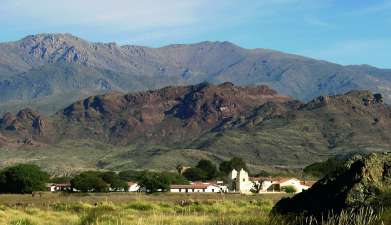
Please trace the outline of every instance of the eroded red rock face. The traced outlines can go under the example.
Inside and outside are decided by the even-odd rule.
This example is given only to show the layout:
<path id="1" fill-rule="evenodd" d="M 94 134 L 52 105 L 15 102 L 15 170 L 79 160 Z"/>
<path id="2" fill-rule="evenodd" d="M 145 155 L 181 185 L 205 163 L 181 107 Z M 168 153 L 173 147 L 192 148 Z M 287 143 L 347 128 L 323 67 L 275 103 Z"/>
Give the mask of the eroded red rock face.
<path id="1" fill-rule="evenodd" d="M 15 116 L 10 113 L 5 113 L 2 119 L 1 120 L 1 125 L 3 129 L 10 130 L 16 130 L 15 124 L 17 123 L 16 118 Z"/>
<path id="2" fill-rule="evenodd" d="M 39 142 L 46 138 L 46 140 L 52 139 L 46 134 L 49 129 L 50 125 L 46 117 L 40 115 L 39 113 L 28 108 L 27 108 L 18 112 L 16 116 L 9 113 L 5 113 L 1 119 L 0 117 L 0 146 L 8 146 L 12 147 L 27 146 L 41 146 L 42 143 Z"/>
<path id="3" fill-rule="evenodd" d="M 140 138 L 144 140 L 161 142 L 173 138 L 179 140 L 198 137 L 202 133 L 233 117 L 244 116 L 256 107 L 269 101 L 282 102 L 289 101 L 290 97 L 280 96 L 273 90 L 266 86 L 244 87 L 237 87 L 230 83 L 226 83 L 219 85 L 213 85 L 206 83 L 192 86 L 168 87 L 159 90 L 122 95 L 117 93 L 113 93 L 89 98 L 71 105 L 58 115 L 71 123 L 80 123 L 94 131 L 95 135 L 107 137 L 111 141 L 123 143 L 128 143 Z"/>
<path id="4" fill-rule="evenodd" d="M 282 125 L 290 129 L 297 127 L 303 127 L 303 132 L 319 132 L 328 148 L 335 148 L 341 143 L 389 143 L 389 132 L 384 132 L 391 129 L 391 110 L 389 106 L 382 103 L 382 96 L 366 91 L 352 91 L 343 95 L 333 96 L 321 96 L 305 104 L 285 96 L 281 96 L 266 86 L 240 87 L 227 83 L 216 85 L 203 83 L 198 85 L 169 87 L 157 90 L 127 94 L 117 93 L 110 93 L 103 95 L 93 96 L 73 104 L 49 118 L 44 117 L 30 109 L 25 109 L 14 115 L 7 113 L 0 119 L 0 143 L 11 142 L 20 145 L 30 145 L 55 143 L 63 139 L 93 139 L 108 143 L 120 145 L 135 144 L 157 144 L 165 146 L 189 146 L 209 131 L 218 132 L 224 132 L 231 129 L 241 129 L 245 132 L 251 132 L 251 129 L 280 129 Z M 201 143 L 211 141 L 207 139 Z"/>
<path id="5" fill-rule="evenodd" d="M 43 135 L 48 124 L 48 120 L 39 114 L 39 113 L 28 108 L 27 108 L 18 112 L 16 116 L 15 116 L 10 113 L 5 113 L 3 117 L 0 121 L 0 128 L 7 131 L 13 131 L 17 133 L 34 134 L 39 135 Z"/>

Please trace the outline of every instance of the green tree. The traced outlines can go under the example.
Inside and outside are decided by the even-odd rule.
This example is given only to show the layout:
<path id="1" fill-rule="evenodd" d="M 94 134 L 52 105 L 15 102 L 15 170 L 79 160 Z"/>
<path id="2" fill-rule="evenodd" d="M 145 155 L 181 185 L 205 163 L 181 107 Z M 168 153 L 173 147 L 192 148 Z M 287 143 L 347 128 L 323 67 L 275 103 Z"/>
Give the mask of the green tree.
<path id="1" fill-rule="evenodd" d="M 60 184 L 61 183 L 69 183 L 71 181 L 72 177 L 66 176 L 59 176 L 51 178 L 49 182 L 52 183 Z"/>
<path id="2" fill-rule="evenodd" d="M 287 187 L 283 187 L 282 190 L 283 191 L 287 193 L 296 193 L 297 191 L 295 187 L 293 186 L 285 186 Z"/>
<path id="3" fill-rule="evenodd" d="M 41 170 L 38 166 L 29 164 L 21 164 L 7 168 L 0 172 L 0 193 L 31 193 L 35 191 L 42 191 L 46 189 L 46 182 L 50 179 L 47 173 Z"/>
<path id="4" fill-rule="evenodd" d="M 170 185 L 170 180 L 168 176 L 165 176 L 160 173 L 145 171 L 144 171 L 142 175 L 138 178 L 138 183 L 142 189 L 143 187 L 148 193 L 152 193 L 156 192 L 160 190 L 162 191 L 166 191 L 169 189 Z"/>
<path id="5" fill-rule="evenodd" d="M 186 170 L 183 174 L 183 176 L 187 179 L 191 181 L 204 181 L 208 179 L 208 177 L 207 173 L 203 170 L 199 168 L 195 167 L 196 168 L 190 168 Z"/>
<path id="6" fill-rule="evenodd" d="M 118 172 L 120 173 L 118 174 L 120 178 L 121 179 L 125 181 L 137 181 L 144 172 L 144 171 L 129 170 L 125 170 L 125 171 Z"/>
<path id="7" fill-rule="evenodd" d="M 170 172 L 162 172 L 161 175 L 167 177 L 169 179 L 169 183 L 172 184 L 189 184 L 189 181 L 183 176 L 179 174 Z"/>
<path id="8" fill-rule="evenodd" d="M 110 184 L 106 183 L 101 177 L 101 173 L 94 171 L 88 171 L 80 174 L 74 177 L 71 181 L 71 183 L 72 187 L 82 192 L 107 192 L 109 189 Z"/>
<path id="9" fill-rule="evenodd" d="M 109 172 L 105 172 L 100 174 L 100 176 L 103 180 L 105 182 L 110 185 L 110 187 L 111 189 L 116 191 L 127 190 L 128 187 L 127 182 L 123 181 L 119 176 L 117 173 L 111 171 Z"/>
<path id="10" fill-rule="evenodd" d="M 227 175 L 231 172 L 233 168 L 230 161 L 224 161 L 220 163 L 219 168 L 220 172 L 224 175 L 226 176 Z"/>
<path id="11" fill-rule="evenodd" d="M 225 175 L 227 175 L 234 169 L 238 170 L 243 169 L 249 172 L 249 171 L 245 162 L 242 158 L 236 157 L 235 157 L 228 161 L 224 161 L 220 163 L 219 168 L 221 173 Z"/>
<path id="12" fill-rule="evenodd" d="M 209 160 L 200 160 L 197 165 L 196 168 L 200 169 L 204 171 L 206 175 L 206 179 L 213 179 L 217 177 L 218 173 L 218 171 L 216 165 L 214 164 Z"/>

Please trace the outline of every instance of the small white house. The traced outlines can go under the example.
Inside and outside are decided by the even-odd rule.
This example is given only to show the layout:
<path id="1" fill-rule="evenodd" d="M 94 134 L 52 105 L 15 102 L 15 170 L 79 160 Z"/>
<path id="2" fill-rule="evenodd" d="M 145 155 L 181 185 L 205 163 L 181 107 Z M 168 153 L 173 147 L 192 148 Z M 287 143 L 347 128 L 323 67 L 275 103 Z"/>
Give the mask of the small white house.
<path id="1" fill-rule="evenodd" d="M 303 192 L 301 191 L 306 190 L 310 187 L 307 187 L 302 185 L 300 180 L 293 178 L 289 179 L 287 179 L 280 182 L 279 184 L 281 189 L 286 188 L 284 187 L 288 187 L 290 186 L 295 188 L 297 192 Z"/>
<path id="2" fill-rule="evenodd" d="M 314 183 L 313 181 L 307 182 L 303 182 L 295 178 L 282 178 L 278 179 L 266 179 L 261 182 L 261 191 L 259 192 L 283 192 L 285 188 L 289 187 L 293 187 L 296 191 L 296 193 L 303 192 L 301 191 L 306 190 L 310 188 Z"/>
<path id="3" fill-rule="evenodd" d="M 224 186 L 220 186 L 215 184 L 198 182 L 195 182 L 188 185 L 171 185 L 170 188 L 170 192 L 177 193 L 216 193 L 223 192 L 226 188 L 224 190 Z"/>
<path id="4" fill-rule="evenodd" d="M 47 187 L 48 191 L 52 192 L 67 191 L 71 191 L 72 189 L 71 184 L 69 183 L 66 183 L 62 184 L 47 184 Z"/>
<path id="5" fill-rule="evenodd" d="M 132 182 L 128 182 L 128 192 L 139 192 L 140 190 L 140 185 L 139 187 L 138 183 Z"/>

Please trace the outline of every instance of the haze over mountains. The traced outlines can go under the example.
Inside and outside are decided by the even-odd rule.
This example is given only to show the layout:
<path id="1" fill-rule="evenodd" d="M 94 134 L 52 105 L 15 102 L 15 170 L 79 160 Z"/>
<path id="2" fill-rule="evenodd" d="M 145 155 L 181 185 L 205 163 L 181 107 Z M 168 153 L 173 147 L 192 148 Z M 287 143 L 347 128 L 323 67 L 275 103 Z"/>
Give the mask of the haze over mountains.
<path id="1" fill-rule="evenodd" d="M 93 95 L 105 93 L 109 91 L 131 92 L 159 88 L 170 85 L 181 85 L 194 84 L 206 81 L 213 83 L 231 82 L 237 85 L 247 85 L 264 84 L 268 85 L 283 95 L 287 95 L 305 101 L 321 95 L 332 95 L 344 93 L 350 90 L 365 89 L 382 93 L 386 102 L 391 102 L 391 70 L 374 68 L 370 66 L 343 66 L 327 62 L 265 49 L 245 49 L 228 42 L 205 42 L 188 45 L 172 45 L 159 48 L 152 48 L 126 45 L 120 46 L 114 43 L 91 43 L 69 34 L 41 34 L 29 36 L 19 41 L 0 44 L 0 112 L 10 111 L 15 112 L 27 106 L 47 114 L 53 113 L 80 99 Z"/>

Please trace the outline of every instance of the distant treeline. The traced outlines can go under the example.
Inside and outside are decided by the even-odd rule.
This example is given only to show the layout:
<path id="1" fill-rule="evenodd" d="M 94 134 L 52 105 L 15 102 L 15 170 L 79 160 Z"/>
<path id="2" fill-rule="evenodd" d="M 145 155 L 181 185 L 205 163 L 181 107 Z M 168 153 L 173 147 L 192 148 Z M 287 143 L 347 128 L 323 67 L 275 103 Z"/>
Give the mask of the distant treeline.
<path id="1" fill-rule="evenodd" d="M 76 190 L 82 192 L 97 192 L 120 191 L 127 191 L 128 187 L 128 181 L 132 181 L 137 182 L 140 187 L 148 192 L 165 191 L 169 190 L 170 185 L 175 184 L 189 184 L 189 181 L 203 181 L 215 179 L 224 179 L 234 169 L 244 169 L 248 171 L 246 163 L 240 158 L 233 158 L 230 160 L 221 162 L 219 167 L 209 160 L 200 160 L 196 166 L 188 168 L 183 166 L 177 166 L 178 172 L 165 172 L 144 171 L 128 170 L 119 172 L 107 171 L 86 171 L 72 177 L 52 177 L 36 165 L 28 164 L 20 164 L 3 169 L 0 173 L 0 193 L 31 193 L 37 191 L 47 191 L 47 183 L 69 183 L 72 188 L 68 191 Z"/>

